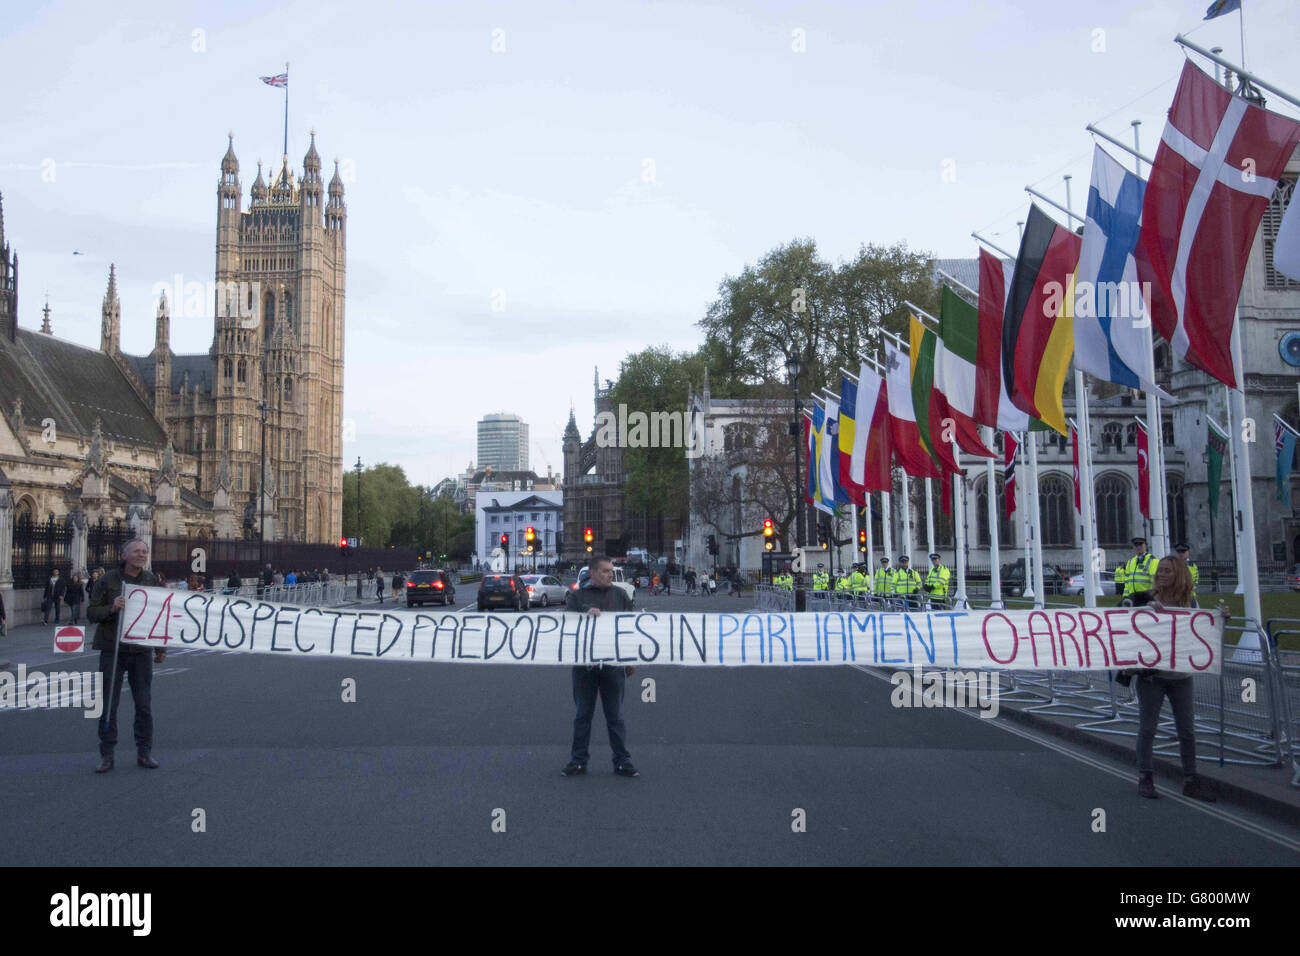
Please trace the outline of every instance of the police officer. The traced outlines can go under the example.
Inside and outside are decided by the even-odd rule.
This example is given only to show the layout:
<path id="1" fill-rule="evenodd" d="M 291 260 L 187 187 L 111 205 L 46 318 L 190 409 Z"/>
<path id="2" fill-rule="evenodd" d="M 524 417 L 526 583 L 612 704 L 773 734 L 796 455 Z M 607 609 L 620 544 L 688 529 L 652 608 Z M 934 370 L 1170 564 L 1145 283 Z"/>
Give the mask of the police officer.
<path id="1" fill-rule="evenodd" d="M 898 557 L 899 567 L 895 575 L 894 584 L 894 594 L 902 598 L 904 608 L 908 610 L 919 609 L 919 597 L 922 587 L 922 582 L 920 574 L 910 567 L 910 557 L 905 554 Z"/>
<path id="2" fill-rule="evenodd" d="M 863 596 L 868 592 L 868 580 L 864 564 L 856 564 L 850 577 L 850 587 L 856 598 Z"/>
<path id="3" fill-rule="evenodd" d="M 1190 547 L 1185 543 L 1180 543 L 1175 548 L 1177 555 L 1183 559 L 1186 563 L 1192 578 L 1193 586 L 1193 595 L 1196 595 L 1199 582 L 1199 571 L 1198 567 L 1190 558 Z"/>
<path id="4" fill-rule="evenodd" d="M 1148 603 L 1158 561 L 1148 553 L 1146 538 L 1136 537 L 1131 540 L 1136 554 L 1123 566 L 1125 582 L 1123 596 L 1130 606 L 1140 606 Z"/>
<path id="5" fill-rule="evenodd" d="M 931 566 L 927 573 L 925 581 L 925 590 L 931 603 L 941 602 L 946 605 L 951 577 L 951 571 L 942 564 L 940 554 L 932 552 L 929 556 L 931 562 Z"/>
<path id="6" fill-rule="evenodd" d="M 895 571 L 890 566 L 890 560 L 888 556 L 882 555 L 879 560 L 879 566 L 874 576 L 874 593 L 880 599 L 887 602 L 892 598 L 893 592 Z"/>
<path id="7" fill-rule="evenodd" d="M 828 589 L 829 583 L 829 576 L 825 571 L 825 565 L 819 563 L 817 572 L 813 576 L 813 586 L 814 590 L 824 591 Z"/>

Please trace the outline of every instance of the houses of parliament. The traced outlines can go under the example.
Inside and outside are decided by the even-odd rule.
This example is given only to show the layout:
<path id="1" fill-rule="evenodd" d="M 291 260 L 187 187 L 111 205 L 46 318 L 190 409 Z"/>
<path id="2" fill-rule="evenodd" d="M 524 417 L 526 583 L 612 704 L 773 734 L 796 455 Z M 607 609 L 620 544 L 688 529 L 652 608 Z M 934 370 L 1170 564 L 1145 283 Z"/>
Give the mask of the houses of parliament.
<path id="1" fill-rule="evenodd" d="M 145 502 L 166 517 L 155 533 L 240 537 L 250 527 L 260 489 L 266 503 L 266 538 L 324 543 L 341 535 L 343 356 L 345 323 L 346 205 L 337 160 L 326 184 L 314 134 L 297 177 L 287 159 L 265 180 L 260 162 L 245 205 L 233 133 L 222 161 L 216 190 L 215 323 L 211 347 L 202 354 L 175 354 L 170 347 L 171 308 L 165 293 L 156 301 L 154 348 L 148 355 L 129 355 L 121 350 L 122 315 L 116 266 L 110 266 L 98 350 L 54 337 L 48 310 L 41 331 L 18 327 L 18 256 L 6 239 L 0 205 L 0 272 L 0 413 L 0 476 L 17 512 L 40 518 L 83 510 L 104 517 L 121 517 L 131 502 Z M 259 476 L 264 426 L 266 467 Z M 55 440 L 41 422 L 56 422 Z"/>

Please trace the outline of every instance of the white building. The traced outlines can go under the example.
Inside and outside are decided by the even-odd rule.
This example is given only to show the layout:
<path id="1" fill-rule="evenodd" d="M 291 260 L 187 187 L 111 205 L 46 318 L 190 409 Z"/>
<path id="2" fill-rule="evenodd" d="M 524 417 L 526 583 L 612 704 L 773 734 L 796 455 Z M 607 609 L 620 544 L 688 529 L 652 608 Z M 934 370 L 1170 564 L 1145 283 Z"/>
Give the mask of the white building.
<path id="1" fill-rule="evenodd" d="M 508 567 L 532 565 L 532 557 L 524 554 L 526 529 L 533 526 L 542 550 L 535 558 L 539 564 L 556 562 L 558 553 L 557 540 L 562 531 L 563 496 L 561 491 L 481 491 L 476 497 L 475 550 L 479 561 L 486 561 L 493 550 L 501 547 L 500 538 L 502 534 L 508 535 L 509 546 Z"/>

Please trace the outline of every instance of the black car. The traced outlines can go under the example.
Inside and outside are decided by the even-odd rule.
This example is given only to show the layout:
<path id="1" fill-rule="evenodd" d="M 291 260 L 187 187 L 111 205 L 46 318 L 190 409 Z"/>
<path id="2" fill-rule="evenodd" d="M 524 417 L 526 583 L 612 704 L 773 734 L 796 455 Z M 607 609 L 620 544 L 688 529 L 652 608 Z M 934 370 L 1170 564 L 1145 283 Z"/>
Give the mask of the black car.
<path id="1" fill-rule="evenodd" d="M 429 603 L 438 603 L 444 605 L 449 605 L 455 602 L 455 592 L 450 573 L 443 570 L 417 570 L 412 572 L 406 582 L 405 588 L 407 607 Z"/>
<path id="2" fill-rule="evenodd" d="M 521 575 L 489 574 L 483 577 L 479 585 L 477 607 L 480 612 L 490 607 L 510 607 L 517 611 L 521 611 L 529 606 L 529 598 L 526 585 Z"/>

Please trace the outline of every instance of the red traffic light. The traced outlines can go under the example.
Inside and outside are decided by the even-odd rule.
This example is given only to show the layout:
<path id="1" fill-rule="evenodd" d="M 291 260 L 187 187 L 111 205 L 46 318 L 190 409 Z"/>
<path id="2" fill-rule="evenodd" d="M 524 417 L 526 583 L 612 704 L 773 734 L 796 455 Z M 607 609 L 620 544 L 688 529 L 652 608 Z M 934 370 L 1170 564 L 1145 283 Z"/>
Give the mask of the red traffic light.
<path id="1" fill-rule="evenodd" d="M 339 547 L 346 549 L 348 546 L 348 542 L 347 538 L 341 538 L 339 542 Z"/>
<path id="2" fill-rule="evenodd" d="M 772 520 L 769 518 L 764 520 L 763 533 L 765 537 L 770 537 L 774 535 L 774 529 Z"/>
<path id="3" fill-rule="evenodd" d="M 504 548 L 508 543 L 508 534 L 503 532 L 500 536 L 500 543 Z"/>
<path id="4" fill-rule="evenodd" d="M 584 538 L 585 542 L 589 543 L 593 541 L 593 530 L 589 527 L 584 529 Z"/>

